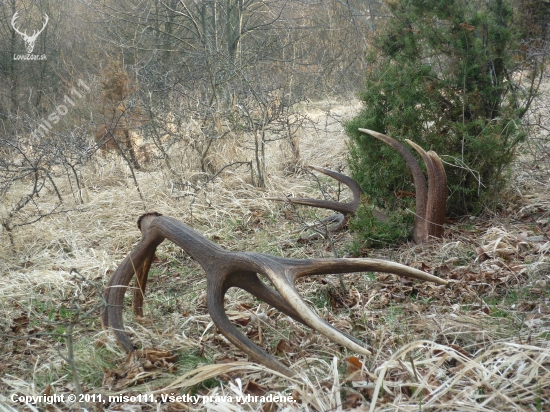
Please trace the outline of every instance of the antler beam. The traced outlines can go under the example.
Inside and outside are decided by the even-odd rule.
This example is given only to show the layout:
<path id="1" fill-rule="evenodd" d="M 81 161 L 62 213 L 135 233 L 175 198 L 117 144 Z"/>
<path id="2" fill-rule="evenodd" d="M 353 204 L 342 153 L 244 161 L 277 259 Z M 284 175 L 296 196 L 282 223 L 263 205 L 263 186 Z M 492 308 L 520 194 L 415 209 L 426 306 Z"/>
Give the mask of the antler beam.
<path id="1" fill-rule="evenodd" d="M 175 243 L 200 264 L 207 276 L 207 306 L 213 321 L 227 339 L 256 361 L 289 376 L 294 375 L 293 371 L 250 341 L 230 322 L 224 310 L 224 295 L 229 288 L 238 286 L 299 322 L 308 326 L 338 344 L 358 353 L 370 354 L 369 350 L 359 341 L 333 327 L 317 316 L 307 305 L 295 289 L 295 280 L 304 276 L 345 273 L 356 271 L 373 271 L 390 273 L 445 285 L 446 281 L 421 271 L 396 263 L 374 259 L 314 259 L 310 260 L 286 259 L 265 254 L 227 251 L 207 239 L 186 225 L 173 218 L 163 216 L 158 213 L 149 213 L 139 217 L 138 226 L 144 236 L 117 269 L 110 279 L 104 293 L 107 305 L 102 315 L 102 326 L 112 328 L 119 343 L 128 353 L 135 349 L 125 331 L 122 316 L 125 291 L 135 273 L 138 286 L 134 292 L 133 308 L 136 314 L 141 314 L 143 298 L 149 270 L 157 247 L 166 239 Z M 267 277 L 274 287 L 274 290 L 259 279 L 258 274 Z"/>

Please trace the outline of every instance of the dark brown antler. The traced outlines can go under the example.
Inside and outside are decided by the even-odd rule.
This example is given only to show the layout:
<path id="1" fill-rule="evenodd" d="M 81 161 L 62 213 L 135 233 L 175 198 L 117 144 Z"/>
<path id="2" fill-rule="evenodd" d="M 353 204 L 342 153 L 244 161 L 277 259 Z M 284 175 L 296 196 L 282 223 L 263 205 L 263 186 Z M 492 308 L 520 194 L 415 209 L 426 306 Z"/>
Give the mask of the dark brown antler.
<path id="1" fill-rule="evenodd" d="M 444 229 L 443 225 L 445 220 L 447 189 L 447 183 L 445 170 L 442 162 L 438 155 L 433 151 L 425 152 L 425 150 L 407 138 L 405 141 L 413 147 L 421 156 L 426 164 L 428 177 L 428 189 L 427 206 L 425 211 L 424 224 L 427 233 L 426 238 L 430 236 L 437 237 L 442 237 L 444 233 Z"/>
<path id="2" fill-rule="evenodd" d="M 444 167 L 438 155 L 432 151 L 427 152 L 415 143 L 407 139 L 406 140 L 421 156 L 426 164 L 428 176 L 428 185 L 421 169 L 412 153 L 401 143 L 390 137 L 372 130 L 359 128 L 358 130 L 362 132 L 373 136 L 389 145 L 402 155 L 413 176 L 413 180 L 416 192 L 416 212 L 413 230 L 413 238 L 416 243 L 423 243 L 430 237 L 442 237 L 444 232 L 443 224 L 445 220 L 447 188 L 447 181 Z"/>
<path id="3" fill-rule="evenodd" d="M 360 354 L 371 354 L 361 342 L 326 323 L 311 310 L 294 288 L 295 280 L 304 276 L 345 273 L 355 271 L 372 271 L 392 273 L 425 281 L 431 281 L 443 285 L 448 282 L 424 272 L 396 263 L 372 259 L 315 259 L 309 260 L 287 259 L 264 254 L 226 251 L 178 220 L 155 213 L 148 213 L 137 220 L 143 237 L 111 277 L 105 291 L 107 306 L 102 315 L 103 326 L 112 328 L 120 345 L 128 352 L 135 350 L 132 343 L 125 332 L 122 317 L 124 294 L 135 272 L 139 288 L 133 292 L 141 296 L 134 300 L 134 312 L 140 312 L 142 300 L 149 269 L 157 246 L 166 238 L 181 247 L 200 264 L 206 273 L 207 281 L 207 306 L 213 321 L 227 339 L 256 361 L 291 377 L 294 372 L 247 339 L 229 320 L 224 310 L 224 295 L 230 287 L 240 287 L 294 319 L 310 327 L 336 343 Z M 258 278 L 258 274 L 267 277 L 276 290 L 270 288 Z"/>
<path id="4" fill-rule="evenodd" d="M 275 198 L 268 198 L 269 200 L 286 201 L 297 204 L 332 210 L 340 213 L 328 217 L 321 220 L 322 225 L 331 225 L 327 227 L 328 232 L 335 232 L 341 230 L 347 223 L 349 216 L 354 214 L 359 206 L 362 192 L 361 188 L 354 180 L 347 176 L 331 170 L 314 166 L 307 166 L 310 168 L 326 175 L 330 176 L 344 184 L 351 190 L 354 199 L 348 203 L 326 200 L 320 200 L 305 198 L 293 198 L 295 197 L 283 198 L 279 197 Z M 318 233 L 308 238 L 311 240 L 318 237 Z"/>
<path id="5" fill-rule="evenodd" d="M 433 151 L 426 152 L 414 142 L 406 140 L 420 155 L 426 164 L 428 175 L 428 183 L 416 159 L 404 145 L 390 137 L 375 131 L 360 128 L 359 131 L 373 136 L 392 147 L 402 155 L 413 176 L 416 193 L 416 211 L 413 229 L 413 240 L 420 245 L 431 237 L 442 237 L 444 233 L 443 225 L 445 220 L 447 185 L 445 170 L 439 156 Z M 349 216 L 355 214 L 360 202 L 361 189 L 358 184 L 348 176 L 323 168 L 310 166 L 310 168 L 335 178 L 349 187 L 353 194 L 353 200 L 349 203 L 301 198 L 268 198 L 272 200 L 288 201 L 292 203 L 328 209 L 342 213 L 321 220 L 325 224 L 336 221 L 332 226 L 328 227 L 328 231 L 332 232 L 342 229 L 348 221 Z M 375 211 L 376 217 L 380 220 L 387 219 L 382 213 Z M 313 235 L 308 239 L 313 239 L 319 235 Z"/>

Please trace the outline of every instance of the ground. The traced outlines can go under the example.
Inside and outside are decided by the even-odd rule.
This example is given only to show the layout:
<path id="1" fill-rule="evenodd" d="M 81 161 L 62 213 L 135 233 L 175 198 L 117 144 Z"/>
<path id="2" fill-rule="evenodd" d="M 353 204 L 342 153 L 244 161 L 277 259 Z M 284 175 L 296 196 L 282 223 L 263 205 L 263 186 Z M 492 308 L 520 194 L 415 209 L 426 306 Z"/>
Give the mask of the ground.
<path id="1" fill-rule="evenodd" d="M 84 173 L 84 203 L 15 231 L 13 247 L 5 233 L 1 233 L 0 271 L 0 410 L 79 410 L 73 402 L 27 405 L 11 397 L 85 393 L 88 410 L 120 411 L 235 410 L 447 410 L 550 410 L 550 314 L 549 158 L 541 146 L 528 142 L 520 150 L 509 188 L 498 210 L 446 222 L 445 237 L 420 246 L 408 243 L 362 252 L 370 257 L 397 261 L 429 272 L 450 281 L 447 287 L 413 281 L 387 274 L 363 273 L 311 277 L 298 283 L 297 289 L 319 316 L 370 345 L 375 351 L 369 358 L 349 352 L 239 290 L 230 290 L 226 297 L 225 310 L 250 338 L 298 372 L 290 379 L 252 362 L 217 332 L 206 310 L 205 278 L 201 268 L 176 246 L 166 241 L 160 246 L 150 274 L 143 318 L 134 318 L 128 305 L 124 325 L 140 351 L 128 357 L 117 344 L 111 332 L 102 330 L 99 314 L 103 304 L 102 291 L 111 274 L 141 236 L 135 221 L 145 211 L 157 211 L 181 220 L 226 249 L 267 253 L 291 258 L 351 257 L 352 234 L 344 230 L 329 241 L 295 242 L 306 233 L 304 224 L 327 214 L 305 207 L 295 208 L 266 199 L 283 195 L 321 197 L 315 180 L 303 169 L 291 173 L 284 165 L 289 152 L 283 143 L 269 146 L 267 187 L 261 190 L 250 185 L 247 168 L 230 168 L 205 185 L 175 185 L 158 163 L 135 172 L 145 201 L 141 201 L 125 164 L 115 157 L 97 158 Z M 346 141 L 340 122 L 358 109 L 354 101 L 312 105 L 300 139 L 301 158 L 298 166 L 315 165 L 337 169 L 345 168 Z M 319 178 L 330 194 L 338 194 L 338 186 L 328 178 Z M 44 205 L 55 200 L 55 193 L 44 194 L 40 200 Z M 181 171 L 181 181 L 191 180 L 192 171 Z M 143 398 L 111 398 L 107 396 L 139 395 Z M 236 396 L 252 396 L 237 404 Z"/>

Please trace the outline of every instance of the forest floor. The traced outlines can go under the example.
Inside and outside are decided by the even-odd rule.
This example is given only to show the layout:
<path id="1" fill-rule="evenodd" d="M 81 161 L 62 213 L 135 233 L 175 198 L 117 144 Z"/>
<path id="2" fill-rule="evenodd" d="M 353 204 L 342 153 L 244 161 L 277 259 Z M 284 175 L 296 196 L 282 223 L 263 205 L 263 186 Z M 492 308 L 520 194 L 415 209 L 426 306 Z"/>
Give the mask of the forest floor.
<path id="1" fill-rule="evenodd" d="M 298 281 L 297 290 L 320 317 L 376 349 L 371 357 L 351 353 L 240 290 L 230 289 L 224 305 L 230 317 L 250 339 L 297 371 L 291 379 L 254 363 L 217 332 L 206 309 L 206 281 L 202 268 L 168 240 L 159 247 L 150 275 L 143 318 L 134 318 L 128 305 L 124 322 L 133 342 L 142 349 L 141 357 L 127 356 L 117 344 L 111 331 L 103 331 L 99 318 L 105 282 L 141 237 L 135 221 L 146 209 L 177 218 L 228 250 L 268 253 L 291 258 L 350 257 L 353 236 L 345 230 L 329 241 L 289 242 L 306 234 L 305 224 L 328 214 L 311 208 L 293 208 L 266 198 L 284 195 L 321 198 L 316 180 L 304 169 L 291 173 L 285 165 L 288 151 L 283 142 L 269 146 L 266 189 L 251 187 L 247 168 L 230 168 L 200 188 L 182 182 L 192 181 L 191 170 L 176 183 L 158 163 L 135 172 L 144 200 L 140 199 L 127 168 L 118 157 L 98 158 L 83 172 L 84 203 L 76 202 L 66 213 L 54 215 L 14 232 L 15 246 L 11 246 L 6 233 L 0 233 L 0 411 L 80 410 L 67 396 L 83 390 L 88 410 L 119 411 L 158 411 L 213 410 L 217 411 L 440 410 L 500 411 L 515 410 L 550 411 L 550 159 L 544 145 L 526 142 L 513 169 L 512 182 L 499 210 L 447 223 L 444 238 L 420 246 L 410 243 L 366 251 L 369 257 L 390 260 L 428 271 L 449 281 L 448 287 L 411 281 L 389 274 L 355 273 L 313 277 Z M 319 105 L 309 109 L 309 120 L 300 137 L 301 164 L 346 170 L 346 140 L 340 122 L 357 111 L 357 102 Z M 19 396 L 64 395 L 64 402 L 25 404 Z M 334 181 L 320 176 L 325 191 L 336 196 L 339 189 Z M 45 205 L 55 201 L 55 193 L 47 193 L 37 201 Z M 142 398 L 107 398 L 123 394 Z M 166 398 L 171 396 L 201 396 L 197 398 Z M 238 403 L 237 396 L 252 395 Z"/>

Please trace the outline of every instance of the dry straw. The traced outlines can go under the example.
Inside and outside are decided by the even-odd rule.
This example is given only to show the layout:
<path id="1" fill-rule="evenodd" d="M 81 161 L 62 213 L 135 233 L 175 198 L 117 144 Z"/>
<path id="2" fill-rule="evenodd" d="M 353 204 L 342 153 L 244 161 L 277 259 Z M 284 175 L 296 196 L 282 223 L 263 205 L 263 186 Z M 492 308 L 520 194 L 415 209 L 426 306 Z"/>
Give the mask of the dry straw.
<path id="1" fill-rule="evenodd" d="M 522 207 L 513 209 L 507 219 L 466 220 L 449 227 L 447 239 L 420 247 L 405 245 L 398 249 L 370 251 L 370 257 L 385 258 L 434 271 L 451 280 L 449 289 L 406 283 L 391 275 L 348 274 L 342 278 L 348 290 L 339 290 L 339 278 L 306 279 L 296 287 L 321 317 L 377 348 L 372 358 L 361 358 L 361 372 L 348 374 L 344 360 L 349 354 L 308 330 L 238 291 L 229 290 L 225 305 L 232 319 L 247 325 L 241 328 L 274 354 L 281 343 L 279 356 L 298 373 L 291 379 L 245 360 L 216 332 L 207 314 L 202 269 L 171 245 L 161 245 L 146 299 L 145 318 L 125 321 L 134 341 L 144 347 L 159 347 L 177 352 L 181 357 L 178 371 L 159 368 L 137 376 L 130 386 L 111 390 L 89 376 L 124 364 L 124 355 L 109 333 L 100 331 L 99 322 L 88 322 L 76 331 L 76 362 L 89 393 L 160 393 L 198 390 L 204 395 L 239 393 L 250 381 L 272 394 L 291 395 L 299 402 L 276 405 L 280 410 L 301 411 L 354 409 L 396 411 L 439 410 L 444 411 L 549 410 L 550 358 L 548 307 L 549 239 L 536 237 L 547 216 L 537 210 L 549 210 L 548 187 L 535 186 L 519 164 L 515 186 L 521 193 Z M 323 241 L 302 245 L 288 242 L 292 232 L 303 230 L 303 223 L 288 206 L 264 199 L 275 196 L 320 197 L 316 185 L 303 174 L 289 174 L 285 167 L 288 149 L 275 143 L 269 145 L 267 188 L 253 188 L 246 166 L 231 167 L 207 184 L 194 180 L 200 173 L 183 147 L 172 148 L 180 155 L 171 173 L 157 164 L 135 173 L 146 203 L 141 200 L 125 166 L 119 158 L 98 159 L 84 175 L 84 204 L 71 204 L 67 211 L 15 231 L 16 251 L 12 251 L 5 233 L 1 233 L 0 264 L 0 325 L 2 329 L 0 364 L 10 371 L 0 376 L 0 411 L 14 411 L 7 397 L 12 393 L 38 395 L 49 385 L 59 393 L 72 389 L 66 363 L 59 355 L 65 348 L 46 336 L 30 340 L 19 339 L 33 328 L 42 328 L 44 312 L 75 301 L 83 306 L 101 303 L 97 291 L 140 237 L 135 220 L 146 209 L 177 218 L 229 249 L 272 253 L 293 258 L 333 257 L 332 245 Z M 344 165 L 346 147 L 339 120 L 357 108 L 349 105 L 327 115 L 326 109 L 313 108 L 300 139 L 301 163 L 335 168 Z M 220 147 L 213 160 L 217 165 L 246 160 L 246 147 Z M 263 404 L 210 404 L 211 411 L 262 410 Z M 332 242 L 340 256 L 345 253 L 350 234 L 343 234 Z M 309 222 L 324 214 L 303 208 L 297 211 Z M 24 314 L 31 322 L 27 328 L 13 333 Z M 141 410 L 171 410 L 169 405 L 142 406 Z M 203 355 L 189 367 L 183 364 L 183 357 Z M 203 410 L 201 405 L 181 405 L 182 410 Z M 55 198 L 55 193 L 47 193 L 40 199 L 45 204 Z M 526 289 L 530 294 L 508 301 Z M 214 379 L 218 386 L 201 385 Z M 116 404 L 103 410 L 118 410 Z"/>

